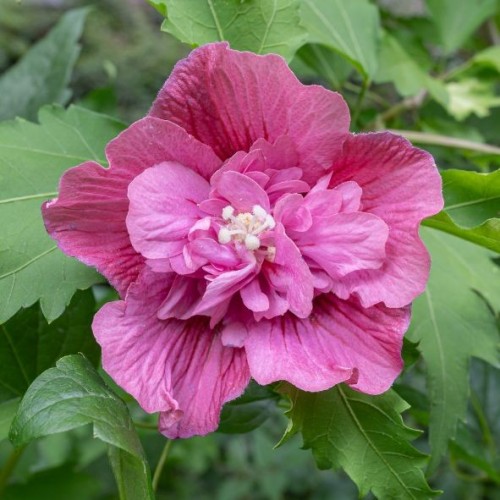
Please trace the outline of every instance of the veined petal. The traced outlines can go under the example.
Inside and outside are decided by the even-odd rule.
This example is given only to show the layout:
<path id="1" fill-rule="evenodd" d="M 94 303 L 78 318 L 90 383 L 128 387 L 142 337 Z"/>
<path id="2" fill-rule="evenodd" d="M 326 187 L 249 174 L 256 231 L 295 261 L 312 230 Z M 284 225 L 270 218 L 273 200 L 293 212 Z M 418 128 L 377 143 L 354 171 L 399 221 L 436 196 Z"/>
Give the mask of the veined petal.
<path id="1" fill-rule="evenodd" d="M 333 165 L 333 174 L 330 185 L 334 186 L 347 181 L 355 181 L 362 189 L 362 209 L 383 219 L 389 226 L 389 235 L 386 247 L 386 259 L 383 266 L 375 270 L 359 271 L 348 277 L 346 284 L 351 292 L 356 293 L 364 306 L 368 307 L 382 301 L 389 307 L 400 307 L 409 303 L 424 290 L 429 274 L 430 260 L 427 252 L 418 235 L 418 227 L 422 219 L 437 213 L 442 209 L 441 179 L 431 155 L 414 147 L 405 138 L 386 132 L 352 135 L 344 144 L 343 153 Z"/>
<path id="2" fill-rule="evenodd" d="M 340 151 L 349 128 L 349 112 L 346 104 L 340 95 L 318 86 L 304 86 L 294 75 L 281 57 L 274 55 L 259 56 L 248 52 L 231 51 L 226 43 L 216 43 L 203 46 L 193 51 L 188 58 L 178 63 L 159 94 L 150 112 L 152 116 L 172 121 L 202 142 L 211 146 L 220 158 L 227 159 L 238 151 L 248 151 L 259 138 L 273 144 L 280 136 L 286 135 L 293 139 L 300 161 L 300 166 L 307 173 L 306 182 L 318 178 L 331 164 L 332 160 Z"/>
<path id="3" fill-rule="evenodd" d="M 171 122 L 159 119 L 152 116 L 148 116 L 135 122 L 107 145 L 106 155 L 112 168 L 129 172 L 129 179 L 133 178 L 147 168 L 166 161 L 175 161 L 194 171 L 208 180 L 223 163 L 210 147 L 191 136 L 182 128 Z"/>
<path id="4" fill-rule="evenodd" d="M 287 381 L 299 388 L 308 391 L 322 391 L 342 382 L 348 383 L 352 388 L 368 394 L 378 394 L 387 390 L 401 371 L 403 365 L 400 354 L 403 336 L 409 324 L 410 308 L 391 309 L 379 304 L 366 310 L 355 300 L 344 301 L 330 294 L 316 298 L 313 312 L 308 318 L 300 319 L 291 314 L 247 325 L 248 331 L 244 344 L 252 377 L 261 385 L 283 380 Z"/>
<path id="5" fill-rule="evenodd" d="M 107 303 L 94 318 L 93 329 L 103 353 L 103 366 L 116 382 L 136 398 L 146 412 L 160 412 L 160 431 L 170 438 L 187 437 L 206 434 L 217 429 L 221 408 L 224 403 L 239 396 L 243 391 L 249 380 L 248 368 L 243 350 L 222 346 L 219 332 L 210 329 L 206 318 L 194 318 L 187 321 L 171 320 L 163 321 L 158 319 L 156 313 L 172 282 L 165 275 L 155 278 L 149 273 L 130 288 L 126 301 Z"/>
<path id="6" fill-rule="evenodd" d="M 128 287 L 137 277 L 144 265 L 144 259 L 131 245 L 125 223 L 125 219 L 128 208 L 127 188 L 130 180 L 123 172 L 105 169 L 95 162 L 88 162 L 65 172 L 60 182 L 58 198 L 42 205 L 42 213 L 47 231 L 65 253 L 77 258 L 85 264 L 96 267 L 99 272 L 103 274 L 118 291 L 123 297 Z"/>

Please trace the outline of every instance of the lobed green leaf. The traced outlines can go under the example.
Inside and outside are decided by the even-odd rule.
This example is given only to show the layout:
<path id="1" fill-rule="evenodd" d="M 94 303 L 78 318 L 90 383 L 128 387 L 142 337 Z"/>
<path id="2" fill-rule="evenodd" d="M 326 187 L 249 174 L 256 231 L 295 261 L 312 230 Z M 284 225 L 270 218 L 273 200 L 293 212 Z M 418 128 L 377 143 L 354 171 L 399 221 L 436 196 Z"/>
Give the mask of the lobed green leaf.
<path id="1" fill-rule="evenodd" d="M 365 496 L 370 491 L 379 498 L 418 499 L 427 499 L 438 494 L 431 490 L 425 480 L 422 469 L 428 458 L 409 443 L 421 433 L 405 426 L 400 415 L 408 406 L 393 390 L 378 396 L 370 396 L 354 391 L 343 385 L 338 385 L 327 391 L 316 393 L 303 392 L 288 384 L 282 384 L 278 390 L 289 397 L 292 405 L 287 414 L 291 421 L 284 440 L 299 431 L 302 433 L 305 449 L 311 449 L 319 467 L 324 469 L 342 467 L 359 488 L 360 496 Z"/>
<path id="2" fill-rule="evenodd" d="M 122 125 L 115 120 L 81 108 L 71 107 L 67 110 L 57 107 L 45 107 L 39 112 L 40 125 L 19 119 L 0 124 L 0 218 L 2 222 L 2 239 L 0 243 L 0 323 L 6 321 L 22 307 L 27 307 L 40 300 L 42 312 L 50 322 L 61 314 L 76 290 L 87 288 L 102 279 L 95 271 L 64 255 L 45 231 L 40 209 L 43 202 L 57 196 L 59 178 L 65 170 L 88 160 L 94 160 L 105 164 L 104 149 L 107 142 L 122 130 Z"/>
<path id="3" fill-rule="evenodd" d="M 498 331 L 496 321 L 491 309 L 500 310 L 500 270 L 491 259 L 494 254 L 477 246 L 441 232 L 422 227 L 421 233 L 424 241 L 432 256 L 432 268 L 427 288 L 423 295 L 416 299 L 413 306 L 413 320 L 407 337 L 417 343 L 427 366 L 427 381 L 431 406 L 430 419 L 430 443 L 432 452 L 429 469 L 434 470 L 447 450 L 449 440 L 454 438 L 458 421 L 465 417 L 469 392 L 469 363 L 472 355 L 493 364 L 498 364 Z"/>
<path id="4" fill-rule="evenodd" d="M 196 46 L 218 41 L 228 41 L 233 49 L 251 51 L 259 54 L 270 53 L 277 53 L 290 60 L 301 45 L 305 42 L 306 32 L 300 23 L 299 0 L 176 0 L 151 0 L 152 5 L 167 17 L 161 27 L 183 42 Z"/>

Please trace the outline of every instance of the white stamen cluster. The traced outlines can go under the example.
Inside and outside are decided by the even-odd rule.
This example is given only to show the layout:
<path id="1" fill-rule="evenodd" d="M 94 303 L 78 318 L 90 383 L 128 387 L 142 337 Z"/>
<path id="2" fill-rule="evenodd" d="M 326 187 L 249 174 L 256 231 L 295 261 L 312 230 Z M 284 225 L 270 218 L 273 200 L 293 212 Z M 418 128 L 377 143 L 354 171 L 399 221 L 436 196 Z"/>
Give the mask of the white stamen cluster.
<path id="1" fill-rule="evenodd" d="M 254 206 L 251 213 L 246 212 L 235 215 L 235 208 L 229 205 L 222 210 L 222 218 L 227 224 L 219 230 L 218 239 L 221 244 L 226 244 L 232 241 L 238 241 L 244 243 L 246 248 L 251 251 L 259 249 L 261 245 L 259 235 L 269 229 L 273 229 L 276 225 L 273 217 L 267 213 L 265 209 L 259 205 Z"/>

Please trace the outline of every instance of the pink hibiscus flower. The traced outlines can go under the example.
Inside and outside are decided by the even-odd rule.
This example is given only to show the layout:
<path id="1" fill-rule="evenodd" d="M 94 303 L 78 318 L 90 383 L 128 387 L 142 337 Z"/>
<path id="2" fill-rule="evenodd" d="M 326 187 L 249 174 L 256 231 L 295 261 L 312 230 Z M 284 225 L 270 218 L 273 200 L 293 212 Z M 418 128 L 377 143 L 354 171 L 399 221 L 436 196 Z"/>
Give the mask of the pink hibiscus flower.
<path id="1" fill-rule="evenodd" d="M 107 146 L 108 170 L 91 161 L 67 171 L 61 180 L 59 197 L 42 207 L 47 229 L 63 251 L 98 269 L 117 288 L 123 300 L 106 304 L 96 316 L 92 328 L 103 350 L 103 368 L 149 412 L 160 412 L 160 431 L 172 438 L 203 434 L 216 430 L 222 405 L 242 394 L 251 376 L 261 384 L 285 380 L 306 391 L 322 391 L 342 382 L 370 395 L 387 391 L 402 368 L 401 344 L 410 319 L 409 303 L 424 290 L 429 270 L 429 256 L 418 235 L 420 221 L 442 209 L 441 180 L 431 156 L 392 133 L 349 134 L 349 111 L 342 97 L 319 86 L 303 86 L 278 55 L 261 56 L 230 50 L 225 42 L 200 47 L 174 68 L 147 117 L 133 124 Z"/>

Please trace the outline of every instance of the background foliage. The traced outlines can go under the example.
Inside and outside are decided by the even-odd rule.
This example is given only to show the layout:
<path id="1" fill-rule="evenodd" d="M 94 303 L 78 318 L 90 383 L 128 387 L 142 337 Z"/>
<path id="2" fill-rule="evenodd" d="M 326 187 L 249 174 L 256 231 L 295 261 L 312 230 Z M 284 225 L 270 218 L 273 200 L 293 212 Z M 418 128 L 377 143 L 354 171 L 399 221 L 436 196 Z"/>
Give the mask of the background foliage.
<path id="1" fill-rule="evenodd" d="M 0 497 L 8 499 L 136 499 L 159 498 L 351 498 L 355 497 L 481 499 L 500 498 L 500 371 L 499 367 L 500 241 L 500 2 L 496 0 L 173 0 L 105 0 L 97 2 L 70 0 L 0 0 L 0 340 Z M 69 167 L 91 158 L 103 162 L 103 146 L 129 122 L 145 114 L 172 65 L 195 45 L 227 39 L 234 49 L 281 53 L 304 83 L 320 83 L 343 94 L 351 108 L 354 131 L 392 129 L 432 152 L 442 173 L 446 205 L 443 212 L 425 221 L 421 233 L 432 255 L 433 266 L 427 291 L 414 302 L 413 318 L 404 351 L 406 369 L 390 392 L 373 398 L 339 386 L 323 393 L 307 394 L 285 384 L 266 388 L 251 385 L 243 397 L 225 407 L 217 434 L 169 443 L 155 431 L 155 416 L 147 415 L 99 369 L 99 351 L 89 328 L 95 310 L 116 295 L 96 272 L 63 255 L 45 233 L 39 210 L 41 202 L 56 195 L 59 176 Z"/>

